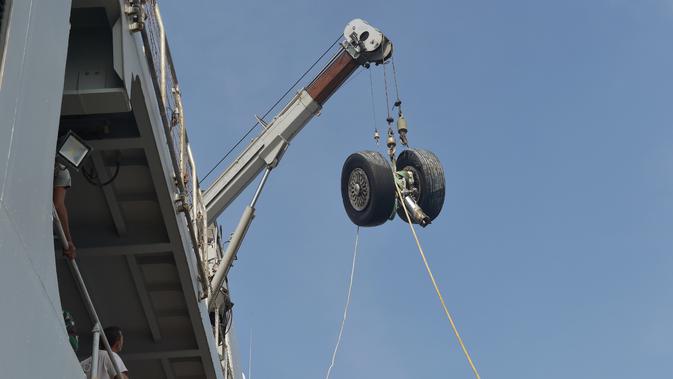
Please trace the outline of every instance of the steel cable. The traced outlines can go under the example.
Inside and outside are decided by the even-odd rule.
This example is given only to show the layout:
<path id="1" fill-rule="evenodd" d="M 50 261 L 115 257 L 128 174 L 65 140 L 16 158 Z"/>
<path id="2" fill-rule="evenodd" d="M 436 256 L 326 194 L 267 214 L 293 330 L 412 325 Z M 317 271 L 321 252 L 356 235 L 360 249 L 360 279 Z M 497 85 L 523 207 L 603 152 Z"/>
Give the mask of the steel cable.
<path id="1" fill-rule="evenodd" d="M 387 114 L 387 118 L 386 120 L 388 124 L 390 131 L 390 125 L 393 121 L 393 120 L 390 113 L 391 108 L 389 102 L 388 85 L 387 80 L 386 67 L 384 62 L 383 67 L 384 86 L 386 101 Z"/>
<path id="2" fill-rule="evenodd" d="M 399 103 L 401 106 L 401 102 L 399 94 L 399 88 L 398 84 L 396 68 L 394 60 L 394 57 L 391 57 L 391 61 L 393 73 L 393 77 L 395 86 L 396 94 L 396 103 Z"/>
<path id="3" fill-rule="evenodd" d="M 373 79 L 372 70 L 369 70 L 370 91 L 372 108 L 372 118 L 374 129 L 374 138 L 378 146 L 379 139 L 377 138 L 380 138 L 377 126 L 376 117 L 376 110 L 375 103 L 374 90 Z"/>
<path id="4" fill-rule="evenodd" d="M 341 39 L 342 35 L 339 36 L 328 49 L 324 51 L 316 61 L 303 73 L 281 97 L 265 112 L 261 119 L 263 119 L 271 113 L 275 108 L 297 85 L 334 47 Z M 252 132 L 259 123 L 259 121 L 250 127 L 250 129 L 237 141 L 215 165 L 208 171 L 204 177 L 199 180 L 199 185 L 230 155 Z"/>

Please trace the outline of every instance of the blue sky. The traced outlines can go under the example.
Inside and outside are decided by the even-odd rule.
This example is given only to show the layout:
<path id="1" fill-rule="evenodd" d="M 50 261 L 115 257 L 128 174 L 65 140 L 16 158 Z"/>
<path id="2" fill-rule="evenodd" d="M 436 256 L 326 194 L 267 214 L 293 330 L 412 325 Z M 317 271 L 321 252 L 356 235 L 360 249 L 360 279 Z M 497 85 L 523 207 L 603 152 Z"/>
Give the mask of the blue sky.
<path id="1" fill-rule="evenodd" d="M 185 100 L 190 140 L 202 176 L 255 121 L 342 31 L 349 19 L 362 17 L 386 33 L 394 43 L 401 91 L 413 146 L 435 151 L 445 167 L 447 191 L 444 209 L 434 224 L 419 233 L 440 286 L 483 378 L 618 378 L 669 377 L 673 371 L 673 133 L 673 0 L 642 0 L 338 2 L 292 0 L 280 2 L 228 2 L 222 1 L 160 2 Z M 346 157 L 357 150 L 375 149 L 368 72 L 363 70 L 330 100 L 321 113 L 292 143 L 280 166 L 272 173 L 257 208 L 257 215 L 230 275 L 242 364 L 247 367 L 249 333 L 253 329 L 253 378 L 324 378 L 336 337 L 346 294 L 355 229 L 343 210 L 339 189 L 340 169 Z M 398 220 L 363 230 L 350 315 L 332 378 L 468 378 L 472 375 L 437 301 L 407 226 Z M 220 219 L 226 235 L 232 230 L 252 193 L 247 190 Z M 385 128 L 381 69 L 373 71 L 379 129 Z"/>

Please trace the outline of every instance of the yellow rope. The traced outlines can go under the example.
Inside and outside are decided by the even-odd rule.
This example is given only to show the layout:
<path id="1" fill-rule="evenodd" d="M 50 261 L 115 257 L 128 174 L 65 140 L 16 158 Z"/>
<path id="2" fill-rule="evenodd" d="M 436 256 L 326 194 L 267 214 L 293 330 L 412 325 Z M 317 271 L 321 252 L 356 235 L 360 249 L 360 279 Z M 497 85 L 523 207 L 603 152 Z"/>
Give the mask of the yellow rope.
<path id="1" fill-rule="evenodd" d="M 449 321 L 455 335 L 461 347 L 476 378 L 480 379 L 480 376 L 461 337 L 459 332 L 449 311 L 442 296 L 441 292 L 436 282 L 418 238 L 411 220 L 400 190 L 397 185 L 395 185 L 398 195 L 414 238 L 423 261 L 428 274 L 430 278 L 446 315 Z"/>

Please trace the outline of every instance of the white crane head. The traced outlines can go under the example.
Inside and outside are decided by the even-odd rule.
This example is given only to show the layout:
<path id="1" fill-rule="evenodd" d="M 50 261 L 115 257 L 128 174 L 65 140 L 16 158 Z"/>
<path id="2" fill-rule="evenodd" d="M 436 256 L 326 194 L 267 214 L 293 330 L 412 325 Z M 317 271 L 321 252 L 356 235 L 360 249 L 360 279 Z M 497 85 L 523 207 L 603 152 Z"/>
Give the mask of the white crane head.
<path id="1" fill-rule="evenodd" d="M 362 19 L 354 19 L 347 24 L 344 30 L 344 36 L 346 40 L 343 45 L 353 58 L 362 61 L 363 64 L 371 62 L 376 63 L 382 63 L 389 59 L 392 54 L 392 44 L 385 36 L 382 32 L 372 26 Z"/>

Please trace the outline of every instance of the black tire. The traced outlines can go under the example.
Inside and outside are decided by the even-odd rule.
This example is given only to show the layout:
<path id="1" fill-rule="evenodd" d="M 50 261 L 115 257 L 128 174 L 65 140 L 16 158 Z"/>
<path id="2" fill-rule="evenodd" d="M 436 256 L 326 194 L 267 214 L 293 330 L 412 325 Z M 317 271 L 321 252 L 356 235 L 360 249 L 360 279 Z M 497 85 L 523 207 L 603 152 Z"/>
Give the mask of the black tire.
<path id="1" fill-rule="evenodd" d="M 341 177 L 341 190 L 343 203 L 348 216 L 354 224 L 361 226 L 375 226 L 383 224 L 393 214 L 395 205 L 395 187 L 393 175 L 390 165 L 379 152 L 371 151 L 362 151 L 350 155 L 343 165 Z"/>
<path id="2" fill-rule="evenodd" d="M 398 171 L 407 170 L 412 171 L 415 183 L 419 191 L 414 198 L 418 204 L 429 218 L 433 220 L 438 216 L 442 209 L 445 197 L 445 180 L 444 171 L 439 160 L 435 154 L 429 151 L 420 149 L 408 149 L 400 153 L 396 161 L 396 167 Z M 407 222 L 407 218 L 401 205 L 397 211 L 399 217 L 405 222 Z"/>

